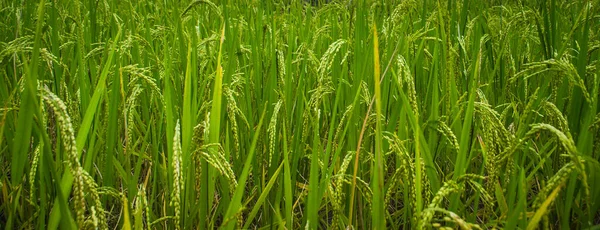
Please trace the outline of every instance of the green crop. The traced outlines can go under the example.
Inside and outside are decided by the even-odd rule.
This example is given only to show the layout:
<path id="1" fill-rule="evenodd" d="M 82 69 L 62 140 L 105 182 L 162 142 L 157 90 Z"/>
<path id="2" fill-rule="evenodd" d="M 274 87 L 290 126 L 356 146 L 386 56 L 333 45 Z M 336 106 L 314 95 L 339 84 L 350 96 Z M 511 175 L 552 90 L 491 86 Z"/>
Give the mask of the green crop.
<path id="1" fill-rule="evenodd" d="M 119 0 L 31 0 L 0 1 L 0 228 L 13 229 L 401 229 L 597 229 L 600 225 L 600 0 L 467 1 L 439 0 L 169 0 L 147 1 Z"/>

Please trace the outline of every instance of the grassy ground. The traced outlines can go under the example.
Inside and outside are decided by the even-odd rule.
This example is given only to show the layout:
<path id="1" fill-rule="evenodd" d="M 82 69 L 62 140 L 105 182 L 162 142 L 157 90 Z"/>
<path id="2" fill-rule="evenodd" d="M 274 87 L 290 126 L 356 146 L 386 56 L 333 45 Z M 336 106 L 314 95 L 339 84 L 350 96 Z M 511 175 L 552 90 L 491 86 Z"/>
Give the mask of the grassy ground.
<path id="1" fill-rule="evenodd" d="M 171 229 L 255 228 L 456 229 L 575 229 L 600 227 L 600 115 L 599 111 L 600 65 L 600 2 L 583 0 L 481 1 L 426 0 L 336 1 L 326 4 L 312 4 L 304 1 L 216 0 L 178 1 L 87 0 L 13 1 L 0 1 L 0 227 L 7 229 L 72 229 L 76 228 Z"/>

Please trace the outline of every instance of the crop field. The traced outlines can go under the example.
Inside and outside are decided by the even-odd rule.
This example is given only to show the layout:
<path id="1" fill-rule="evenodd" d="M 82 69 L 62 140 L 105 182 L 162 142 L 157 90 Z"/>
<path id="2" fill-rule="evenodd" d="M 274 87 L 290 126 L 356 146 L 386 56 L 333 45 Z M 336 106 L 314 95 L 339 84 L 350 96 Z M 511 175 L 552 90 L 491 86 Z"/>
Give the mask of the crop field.
<path id="1" fill-rule="evenodd" d="M 587 0 L 241 0 L 0 0 L 0 229 L 440 229 L 600 229 L 600 0 Z"/>

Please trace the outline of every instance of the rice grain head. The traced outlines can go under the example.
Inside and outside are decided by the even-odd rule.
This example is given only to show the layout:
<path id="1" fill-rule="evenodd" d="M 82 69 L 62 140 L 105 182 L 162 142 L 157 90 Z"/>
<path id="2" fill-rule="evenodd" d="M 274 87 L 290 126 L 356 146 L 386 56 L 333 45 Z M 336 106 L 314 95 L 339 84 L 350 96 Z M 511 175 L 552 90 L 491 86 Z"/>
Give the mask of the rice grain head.
<path id="1" fill-rule="evenodd" d="M 171 200 L 171 204 L 174 208 L 175 213 L 174 220 L 175 225 L 175 229 L 180 229 L 181 213 L 181 191 L 183 187 L 183 182 L 184 182 L 182 173 L 183 171 L 181 168 L 182 158 L 181 141 L 180 124 L 179 120 L 177 120 L 173 142 L 173 157 L 172 161 L 173 173 L 173 190 Z"/>
<path id="2" fill-rule="evenodd" d="M 275 106 L 274 111 L 272 115 L 268 129 L 269 141 L 269 158 L 268 165 L 271 166 L 272 157 L 274 153 L 275 149 L 276 130 L 277 124 L 277 120 L 279 112 L 280 109 L 282 104 L 282 100 L 278 100 L 278 101 Z"/>
<path id="3" fill-rule="evenodd" d="M 77 146 L 73 127 L 69 116 L 67 112 L 67 108 L 63 101 L 54 94 L 46 87 L 39 87 L 41 92 L 42 99 L 53 109 L 60 127 L 60 133 L 63 141 L 63 145 L 68 158 L 67 163 L 73 175 L 75 184 L 74 191 L 74 202 L 76 210 L 76 216 L 78 227 L 83 228 L 85 225 L 85 203 L 83 170 L 78 159 Z"/>

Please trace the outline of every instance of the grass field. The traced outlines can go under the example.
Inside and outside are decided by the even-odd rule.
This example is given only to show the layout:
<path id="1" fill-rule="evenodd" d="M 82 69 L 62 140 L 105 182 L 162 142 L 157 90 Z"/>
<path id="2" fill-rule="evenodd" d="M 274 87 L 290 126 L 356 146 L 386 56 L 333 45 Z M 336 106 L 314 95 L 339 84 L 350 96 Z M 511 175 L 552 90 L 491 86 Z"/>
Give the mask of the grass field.
<path id="1" fill-rule="evenodd" d="M 323 5 L 302 0 L 167 0 L 145 1 L 123 0 L 0 0 L 0 229 L 14 229 L 386 229 L 600 229 L 600 0 L 503 0 L 480 1 L 458 0 L 335 0 Z"/>

